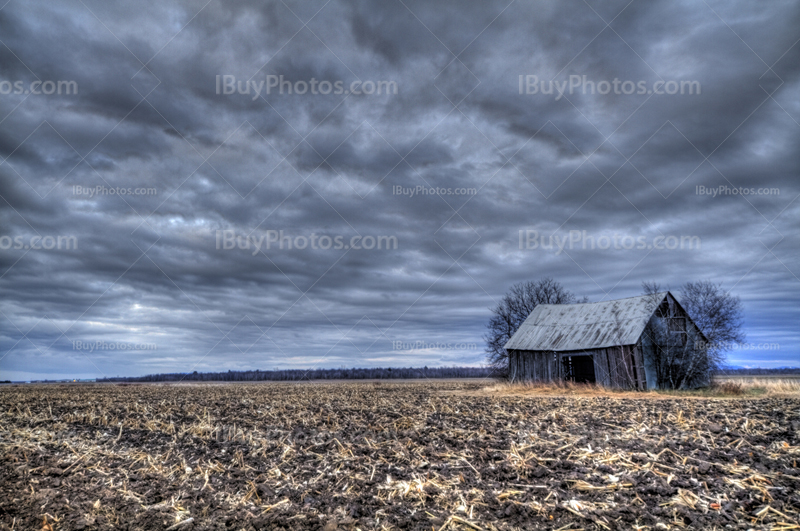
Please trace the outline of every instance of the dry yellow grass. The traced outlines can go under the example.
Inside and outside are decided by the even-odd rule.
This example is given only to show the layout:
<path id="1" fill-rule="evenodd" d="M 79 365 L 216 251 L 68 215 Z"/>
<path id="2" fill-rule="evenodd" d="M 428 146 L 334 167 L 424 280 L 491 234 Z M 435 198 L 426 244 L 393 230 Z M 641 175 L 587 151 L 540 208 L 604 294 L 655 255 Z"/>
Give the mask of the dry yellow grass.
<path id="1" fill-rule="evenodd" d="M 800 379 L 792 378 L 765 378 L 757 377 L 740 377 L 722 378 L 724 377 L 715 378 L 714 383 L 722 383 L 729 382 L 741 385 L 744 390 L 761 390 L 762 394 L 772 395 L 793 394 L 800 394 Z"/>
<path id="2" fill-rule="evenodd" d="M 478 391 L 459 391 L 454 394 L 472 394 L 515 397 L 523 396 L 530 397 L 605 397 L 638 399 L 647 398 L 656 399 L 671 398 L 667 395 L 654 392 L 639 392 L 631 390 L 613 389 L 607 388 L 594 384 L 578 384 L 571 382 L 537 383 L 513 383 L 501 382 L 486 387 Z"/>
<path id="3" fill-rule="evenodd" d="M 620 398 L 648 398 L 652 399 L 682 397 L 713 398 L 768 396 L 800 396 L 800 379 L 751 378 L 739 378 L 715 379 L 710 387 L 690 390 L 650 390 L 643 392 L 607 388 L 594 384 L 578 384 L 571 382 L 539 383 L 496 383 L 482 389 L 481 394 L 508 396 L 606 396 Z"/>

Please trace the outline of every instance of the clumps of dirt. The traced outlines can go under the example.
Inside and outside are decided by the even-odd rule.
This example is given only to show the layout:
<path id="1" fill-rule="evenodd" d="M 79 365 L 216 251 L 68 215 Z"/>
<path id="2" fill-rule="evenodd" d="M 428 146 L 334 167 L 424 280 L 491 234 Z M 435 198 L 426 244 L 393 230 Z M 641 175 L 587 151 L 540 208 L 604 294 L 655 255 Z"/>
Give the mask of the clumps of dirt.
<path id="1" fill-rule="evenodd" d="M 800 399 L 788 398 L 690 400 L 678 398 L 647 400 L 619 396 L 519 397 L 478 393 L 485 383 L 448 382 L 312 385 L 267 384 L 214 386 L 27 386 L 0 389 L 0 529 L 278 530 L 457 529 L 758 529 L 789 530 L 800 524 Z"/>

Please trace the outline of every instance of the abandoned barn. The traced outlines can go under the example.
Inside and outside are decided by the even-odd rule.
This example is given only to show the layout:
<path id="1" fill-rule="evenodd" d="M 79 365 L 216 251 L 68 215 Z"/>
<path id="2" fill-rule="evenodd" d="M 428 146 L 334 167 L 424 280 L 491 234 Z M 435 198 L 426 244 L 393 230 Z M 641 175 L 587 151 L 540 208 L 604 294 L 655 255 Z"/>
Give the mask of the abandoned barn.
<path id="1" fill-rule="evenodd" d="M 539 304 L 505 345 L 509 362 L 509 380 L 514 381 L 569 381 L 600 384 L 609 387 L 640 389 L 704 385 L 702 368 L 705 351 L 695 346 L 705 344 L 705 337 L 671 293 L 666 292 L 617 300 L 579 304 Z M 675 375 L 689 374 L 679 381 Z"/>

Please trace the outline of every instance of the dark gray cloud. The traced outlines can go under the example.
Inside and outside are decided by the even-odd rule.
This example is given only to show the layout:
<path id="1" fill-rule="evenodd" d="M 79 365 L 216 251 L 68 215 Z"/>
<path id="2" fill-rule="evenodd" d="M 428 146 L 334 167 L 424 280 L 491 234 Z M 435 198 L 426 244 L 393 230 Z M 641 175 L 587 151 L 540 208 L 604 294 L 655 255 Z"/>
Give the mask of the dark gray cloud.
<path id="1" fill-rule="evenodd" d="M 0 377 L 16 379 L 246 368 L 469 364 L 481 363 L 482 335 L 492 305 L 512 283 L 549 275 L 593 301 L 636 295 L 642 281 L 655 279 L 676 289 L 687 280 L 715 279 L 744 299 L 748 343 L 780 345 L 777 351 L 754 347 L 730 353 L 730 363 L 742 365 L 798 365 L 798 249 L 800 110 L 800 10 L 795 3 L 654 2 L 470 3 L 382 2 L 144 2 L 11 2 L 0 12 L 0 232 Z M 696 236 L 699 249 L 598 248 L 601 237 L 624 243 Z M 520 249 L 520 230 L 547 244 L 553 236 L 555 249 Z M 75 81 L 77 94 L 32 94 L 24 91 L 60 86 Z M 396 349 L 397 343 L 457 343 L 456 348 Z M 752 189 L 756 194 L 699 194 L 699 190 Z M 249 93 L 221 94 L 228 78 Z M 383 238 L 382 249 L 347 248 Z M 661 94 L 684 82 L 694 93 Z M 305 94 L 280 93 L 277 78 Z M 76 342 L 105 344 L 100 350 L 84 350 Z M 464 192 L 432 195 L 432 188 Z"/>

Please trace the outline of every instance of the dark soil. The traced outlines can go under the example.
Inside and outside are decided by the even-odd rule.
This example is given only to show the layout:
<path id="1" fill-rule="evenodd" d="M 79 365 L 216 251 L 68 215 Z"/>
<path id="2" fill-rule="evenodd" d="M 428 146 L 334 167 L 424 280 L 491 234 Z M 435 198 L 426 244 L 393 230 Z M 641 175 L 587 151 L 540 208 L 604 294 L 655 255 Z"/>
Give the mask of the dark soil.
<path id="1" fill-rule="evenodd" d="M 389 383 L 116 386 L 112 385 L 15 386 L 0 388 L 0 529 L 72 529 L 156 530 L 188 530 L 317 529 L 322 530 L 429 529 L 781 529 L 800 522 L 800 399 L 788 398 L 711 400 L 590 397 L 498 397 L 442 392 L 477 389 L 486 384 L 451 382 Z"/>

